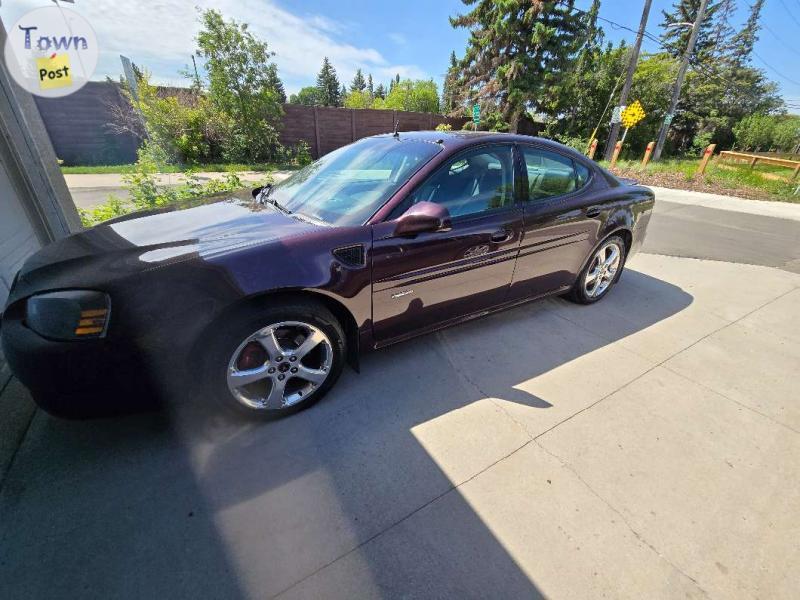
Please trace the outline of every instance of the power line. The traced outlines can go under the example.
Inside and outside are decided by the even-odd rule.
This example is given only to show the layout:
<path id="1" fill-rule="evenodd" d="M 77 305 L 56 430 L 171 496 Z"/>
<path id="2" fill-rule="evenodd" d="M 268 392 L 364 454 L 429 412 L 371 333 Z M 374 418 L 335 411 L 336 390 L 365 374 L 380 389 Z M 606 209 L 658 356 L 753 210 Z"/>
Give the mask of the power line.
<path id="1" fill-rule="evenodd" d="M 792 79 L 786 76 L 768 63 L 762 58 L 754 51 L 751 53 L 761 62 L 768 68 L 778 75 L 778 76 L 795 85 L 800 86 L 800 82 Z"/>
<path id="2" fill-rule="evenodd" d="M 765 24 L 761 24 L 761 27 L 767 31 L 780 43 L 785 47 L 795 53 L 800 55 L 800 50 L 796 49 L 786 42 L 780 37 L 770 28 Z M 800 2 L 800 0 L 796 1 Z"/>
<path id="3" fill-rule="evenodd" d="M 797 19 L 786 4 L 784 0 L 779 0 L 781 4 L 792 19 L 800 28 L 800 20 Z"/>

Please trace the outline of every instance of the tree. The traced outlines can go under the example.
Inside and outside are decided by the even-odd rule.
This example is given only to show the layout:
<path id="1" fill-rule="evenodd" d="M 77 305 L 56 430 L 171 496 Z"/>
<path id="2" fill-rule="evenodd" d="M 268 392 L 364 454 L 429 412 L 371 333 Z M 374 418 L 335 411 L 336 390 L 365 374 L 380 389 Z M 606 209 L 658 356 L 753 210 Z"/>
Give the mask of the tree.
<path id="1" fill-rule="evenodd" d="M 586 131 L 586 117 L 597 109 L 597 104 L 601 103 L 604 107 L 607 99 L 602 98 L 603 94 L 598 98 L 597 77 L 603 52 L 604 32 L 597 22 L 600 5 L 600 0 L 593 0 L 588 11 L 580 16 L 581 20 L 580 47 L 573 68 L 566 73 L 564 84 L 561 88 L 561 96 L 553 99 L 555 104 L 552 111 L 561 118 L 551 120 L 547 129 L 547 134 L 552 135 L 557 132 L 563 135 L 568 132 L 569 137 L 587 136 L 586 145 L 594 125 Z M 608 51 L 612 52 L 613 48 L 609 46 Z"/>
<path id="2" fill-rule="evenodd" d="M 361 69 L 359 68 L 356 73 L 351 83 L 350 87 L 350 91 L 357 91 L 361 92 L 365 89 L 367 85 Z"/>
<path id="3" fill-rule="evenodd" d="M 367 90 L 370 96 L 374 97 L 375 93 L 372 74 L 371 76 L 371 72 L 368 76 L 367 83 Z"/>
<path id="4" fill-rule="evenodd" d="M 335 70 L 327 57 L 324 57 L 322 66 L 317 78 L 316 86 L 318 91 L 318 101 L 321 106 L 339 106 L 341 102 L 340 84 Z"/>
<path id="5" fill-rule="evenodd" d="M 339 97 L 341 102 L 337 105 L 339 106 L 343 106 L 344 104 L 344 99 L 346 98 L 347 94 L 347 90 L 346 85 L 342 84 Z"/>
<path id="6" fill-rule="evenodd" d="M 771 145 L 775 124 L 774 119 L 766 115 L 761 115 L 755 114 L 743 118 L 733 129 L 737 142 L 744 150 L 753 150 L 757 151 L 762 149 L 767 150 Z"/>
<path id="7" fill-rule="evenodd" d="M 224 20 L 219 12 L 209 9 L 200 13 L 201 29 L 197 37 L 198 55 L 204 59 L 208 82 L 208 98 L 218 111 L 230 118 L 227 122 L 230 132 L 226 135 L 224 153 L 230 160 L 263 160 L 272 157 L 278 146 L 277 129 L 282 112 L 281 103 L 286 98 L 279 80 L 275 63 L 270 61 L 274 53 L 269 50 L 267 43 L 259 40 L 250 33 L 247 24 Z"/>
<path id="8" fill-rule="evenodd" d="M 344 108 L 363 109 L 370 108 L 372 104 L 372 96 L 366 91 L 353 90 L 344 98 Z"/>
<path id="9" fill-rule="evenodd" d="M 444 114 L 450 114 L 458 111 L 458 61 L 455 52 L 451 51 L 450 62 L 443 84 L 441 109 Z"/>
<path id="10" fill-rule="evenodd" d="M 439 111 L 439 101 L 438 88 L 433 80 L 420 80 L 414 81 L 407 79 L 394 85 L 384 100 L 375 100 L 374 107 L 378 108 L 435 113 Z"/>
<path id="11" fill-rule="evenodd" d="M 386 92 L 383 84 L 382 83 L 377 85 L 377 87 L 375 91 L 375 98 L 384 99 L 385 99 L 386 95 Z"/>
<path id="12" fill-rule="evenodd" d="M 310 106 L 320 105 L 319 92 L 318 88 L 315 86 L 308 86 L 300 89 L 297 94 L 292 94 L 289 99 L 289 103 Z"/>
<path id="13" fill-rule="evenodd" d="M 755 0 L 752 6 L 747 20 L 744 26 L 733 38 L 731 45 L 731 53 L 735 63 L 738 66 L 742 66 L 749 62 L 755 43 L 758 39 L 759 22 L 764 0 Z"/>
<path id="14" fill-rule="evenodd" d="M 793 152 L 800 142 L 800 117 L 790 116 L 777 121 L 773 130 L 773 145 L 780 150 L 786 152 Z"/>
<path id="15" fill-rule="evenodd" d="M 688 41 L 693 28 L 684 24 L 694 22 L 700 7 L 702 0 L 676 0 L 671 11 L 662 10 L 663 19 L 661 25 L 664 30 L 662 37 L 662 43 L 668 53 L 675 58 L 680 59 L 688 45 Z M 690 64 L 695 65 L 699 62 L 703 62 L 714 54 L 714 47 L 715 39 L 713 35 L 715 27 L 715 16 L 720 7 L 720 1 L 709 1 L 704 15 L 690 60 Z"/>
<path id="16" fill-rule="evenodd" d="M 525 0 L 507 0 L 501 3 L 490 0 L 461 0 L 467 5 L 473 6 L 472 11 L 450 18 L 451 26 L 469 29 L 470 35 L 464 57 L 460 62 L 459 76 L 463 80 L 464 94 L 470 101 L 483 100 L 495 102 L 514 132 L 523 113 L 528 109 L 551 116 L 555 115 L 569 71 L 574 65 L 574 58 L 581 44 L 581 13 L 572 10 L 572 1 L 541 0 L 536 2 Z"/>

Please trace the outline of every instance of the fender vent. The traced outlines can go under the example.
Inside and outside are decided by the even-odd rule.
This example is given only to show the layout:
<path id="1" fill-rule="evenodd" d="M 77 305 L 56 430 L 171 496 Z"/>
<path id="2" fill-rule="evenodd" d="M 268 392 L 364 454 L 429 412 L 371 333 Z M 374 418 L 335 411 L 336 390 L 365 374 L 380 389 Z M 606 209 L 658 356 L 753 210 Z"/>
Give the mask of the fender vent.
<path id="1" fill-rule="evenodd" d="M 332 251 L 333 255 L 343 263 L 348 266 L 359 267 L 363 267 L 365 264 L 365 255 L 363 245 L 359 244 L 337 248 Z"/>

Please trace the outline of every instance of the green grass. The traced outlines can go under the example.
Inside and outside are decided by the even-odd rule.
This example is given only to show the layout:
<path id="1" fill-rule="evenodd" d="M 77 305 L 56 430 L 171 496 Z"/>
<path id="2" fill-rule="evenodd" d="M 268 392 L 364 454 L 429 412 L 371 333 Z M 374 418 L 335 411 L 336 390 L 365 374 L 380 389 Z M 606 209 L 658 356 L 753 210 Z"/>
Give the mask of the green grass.
<path id="1" fill-rule="evenodd" d="M 236 172 L 247 171 L 266 172 L 276 170 L 296 170 L 298 166 L 275 163 L 234 163 L 230 164 L 216 163 L 192 165 L 193 170 L 201 172 Z M 135 165 L 131 164 L 124 165 L 103 165 L 81 166 L 62 166 L 61 171 L 65 174 L 124 174 L 132 171 Z M 159 171 L 163 173 L 177 173 L 186 171 L 189 167 L 180 165 L 163 165 Z"/>
<path id="2" fill-rule="evenodd" d="M 800 178 L 794 181 L 790 181 L 792 170 L 769 165 L 757 165 L 753 170 L 746 164 L 726 162 L 721 165 L 711 162 L 706 169 L 704 181 L 714 187 L 719 188 L 719 193 L 728 193 L 736 196 L 737 190 L 741 192 L 746 190 L 757 191 L 759 196 L 768 199 L 800 203 L 800 194 L 796 195 L 794 191 L 800 183 Z M 617 168 L 624 171 L 642 174 L 642 180 L 645 184 L 648 179 L 647 175 L 672 174 L 687 182 L 698 181 L 697 171 L 699 166 L 699 158 L 690 158 L 686 159 L 669 159 L 650 163 L 643 172 L 640 160 L 618 160 Z M 608 167 L 608 163 L 602 162 L 603 166 Z M 775 179 L 776 174 L 781 179 Z"/>

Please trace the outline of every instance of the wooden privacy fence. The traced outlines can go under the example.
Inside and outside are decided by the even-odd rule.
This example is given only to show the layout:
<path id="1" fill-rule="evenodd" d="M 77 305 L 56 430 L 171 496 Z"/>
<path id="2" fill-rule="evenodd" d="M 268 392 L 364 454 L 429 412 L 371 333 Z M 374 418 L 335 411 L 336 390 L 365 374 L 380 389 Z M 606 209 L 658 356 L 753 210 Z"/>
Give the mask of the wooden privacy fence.
<path id="1" fill-rule="evenodd" d="M 461 129 L 467 118 L 452 118 L 437 114 L 405 111 L 368 109 L 353 109 L 329 107 L 313 107 L 290 104 L 284 104 L 283 126 L 280 136 L 281 143 L 291 147 L 303 140 L 309 144 L 312 156 L 316 158 L 359 139 L 369 136 L 393 131 L 395 122 L 399 122 L 399 131 L 431 130 L 440 124 L 450 124 L 454 130 Z"/>
<path id="2" fill-rule="evenodd" d="M 796 179 L 800 170 L 800 161 L 772 157 L 761 155 L 729 151 L 721 151 L 719 154 L 719 160 L 746 161 L 752 169 L 758 163 L 784 167 L 793 169 L 791 180 Z"/>
<path id="3" fill-rule="evenodd" d="M 113 134 L 108 126 L 113 121 L 115 109 L 131 110 L 120 90 L 120 85 L 113 82 L 89 82 L 76 93 L 60 98 L 35 98 L 39 110 L 58 158 L 70 165 L 123 164 L 136 162 L 136 152 L 141 140 L 131 134 Z M 395 121 L 399 121 L 399 131 L 434 129 L 440 123 L 450 124 L 454 130 L 462 128 L 467 118 L 450 118 L 437 114 L 391 110 L 353 109 L 283 104 L 284 113 L 279 141 L 287 146 L 293 146 L 302 140 L 309 143 L 311 154 L 315 158 L 363 137 L 393 131 Z M 171 88 L 164 91 L 173 93 L 181 90 Z"/>

